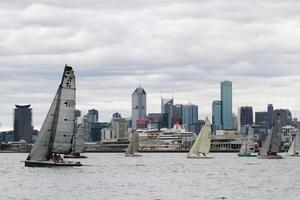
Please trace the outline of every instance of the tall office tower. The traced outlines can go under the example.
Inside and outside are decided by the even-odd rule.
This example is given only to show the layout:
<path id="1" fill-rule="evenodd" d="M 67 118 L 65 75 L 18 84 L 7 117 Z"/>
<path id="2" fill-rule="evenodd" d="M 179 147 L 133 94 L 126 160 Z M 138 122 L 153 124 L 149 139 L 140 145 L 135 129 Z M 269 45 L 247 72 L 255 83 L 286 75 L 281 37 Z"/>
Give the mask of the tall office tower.
<path id="1" fill-rule="evenodd" d="M 182 123 L 187 125 L 192 124 L 198 122 L 198 106 L 196 105 L 190 104 L 186 104 L 188 105 L 182 105 Z"/>
<path id="2" fill-rule="evenodd" d="M 75 116 L 76 118 L 81 117 L 81 111 L 79 110 L 75 110 Z"/>
<path id="3" fill-rule="evenodd" d="M 123 139 L 127 137 L 126 131 L 127 129 L 126 123 L 126 119 L 125 118 L 121 118 L 119 114 L 118 116 L 113 115 L 113 117 L 111 121 L 111 126 L 113 130 L 114 138 L 119 139 Z"/>
<path id="4" fill-rule="evenodd" d="M 273 126 L 273 117 L 274 113 L 273 115 L 274 109 L 273 108 L 273 104 L 268 104 L 267 110 L 268 114 L 268 127 L 270 130 Z"/>
<path id="5" fill-rule="evenodd" d="M 240 107 L 239 111 L 239 115 L 238 118 L 239 116 L 240 127 L 247 125 L 253 125 L 253 111 L 252 107 L 248 106 L 244 107 Z"/>
<path id="6" fill-rule="evenodd" d="M 161 113 L 166 113 L 168 116 L 168 121 L 167 128 L 171 128 L 172 126 L 172 109 L 174 101 L 172 97 L 172 99 L 166 99 L 162 98 L 161 101 Z"/>
<path id="7" fill-rule="evenodd" d="M 255 124 L 258 125 L 267 124 L 269 128 L 269 125 L 268 120 L 269 122 L 268 116 L 268 112 L 255 112 Z"/>
<path id="8" fill-rule="evenodd" d="M 94 109 L 93 109 L 89 110 L 88 109 L 88 114 L 87 114 L 89 121 L 95 123 L 96 121 L 97 123 L 99 118 L 98 111 Z"/>
<path id="9" fill-rule="evenodd" d="M 30 107 L 30 105 L 26 105 L 20 106 L 22 105 L 16 105 L 14 119 L 14 128 L 15 140 L 17 141 L 21 140 L 25 140 L 26 142 L 31 143 L 32 141 L 32 135 L 33 131 L 32 122 L 32 110 Z"/>
<path id="10" fill-rule="evenodd" d="M 282 126 L 291 125 L 292 123 L 292 115 L 290 111 L 291 110 L 285 109 L 275 109 L 273 113 L 273 118 L 275 118 L 277 116 L 280 120 Z"/>
<path id="11" fill-rule="evenodd" d="M 222 110 L 222 125 L 224 129 L 232 129 L 232 82 L 228 81 L 224 81 L 222 82 L 221 83 L 221 92 Z"/>
<path id="12" fill-rule="evenodd" d="M 222 102 L 219 100 L 214 100 L 212 106 L 212 121 L 213 129 L 213 133 L 216 133 L 216 130 L 222 130 Z"/>
<path id="13" fill-rule="evenodd" d="M 135 130 L 137 129 L 137 122 L 141 121 L 146 119 L 146 93 L 144 89 L 140 87 L 138 87 L 132 94 L 132 129 Z"/>
<path id="14" fill-rule="evenodd" d="M 176 123 L 182 124 L 182 105 L 180 104 L 175 104 L 172 108 L 172 126 L 171 124 L 172 128 L 175 124 L 178 124 Z"/>

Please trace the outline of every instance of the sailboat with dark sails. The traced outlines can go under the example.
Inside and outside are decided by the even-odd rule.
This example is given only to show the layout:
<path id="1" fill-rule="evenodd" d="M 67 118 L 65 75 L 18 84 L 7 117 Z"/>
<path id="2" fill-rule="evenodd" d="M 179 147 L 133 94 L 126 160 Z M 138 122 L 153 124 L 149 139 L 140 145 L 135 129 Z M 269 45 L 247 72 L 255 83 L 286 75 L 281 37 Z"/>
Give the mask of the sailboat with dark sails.
<path id="1" fill-rule="evenodd" d="M 71 152 L 72 142 L 72 138 L 74 134 L 75 130 L 75 112 L 76 94 L 75 77 L 74 72 L 72 67 L 66 65 L 63 74 L 62 79 L 51 105 L 45 120 L 42 126 L 37 139 L 32 148 L 25 162 L 25 166 L 30 167 L 40 167 L 63 166 L 82 166 L 81 162 L 74 162 L 63 160 L 60 156 L 60 154 L 67 154 Z"/>

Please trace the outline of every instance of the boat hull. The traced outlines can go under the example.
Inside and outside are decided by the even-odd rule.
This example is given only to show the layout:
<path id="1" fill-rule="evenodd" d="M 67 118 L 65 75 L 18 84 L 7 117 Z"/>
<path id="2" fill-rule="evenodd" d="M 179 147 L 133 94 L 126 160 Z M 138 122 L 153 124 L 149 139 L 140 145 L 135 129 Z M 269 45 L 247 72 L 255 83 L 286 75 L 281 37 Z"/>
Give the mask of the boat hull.
<path id="1" fill-rule="evenodd" d="M 258 156 L 254 154 L 240 153 L 239 152 L 238 157 L 256 157 Z"/>
<path id="2" fill-rule="evenodd" d="M 125 154 L 125 157 L 142 157 L 142 155 L 138 154 Z"/>
<path id="3" fill-rule="evenodd" d="M 260 159 L 282 159 L 282 156 L 278 155 L 258 155 L 257 158 Z"/>
<path id="4" fill-rule="evenodd" d="M 64 158 L 75 159 L 86 159 L 87 157 L 88 156 L 80 155 L 64 155 Z"/>
<path id="5" fill-rule="evenodd" d="M 206 154 L 205 156 L 202 154 L 198 155 L 188 155 L 187 158 L 190 159 L 206 159 L 213 158 L 210 154 Z"/>
<path id="6" fill-rule="evenodd" d="M 56 163 L 52 161 L 34 161 L 26 160 L 25 162 L 25 166 L 28 167 L 68 167 L 81 166 L 83 165 L 79 162 L 68 162 L 70 161 L 66 162 L 67 161 L 63 162 L 56 162 Z"/>

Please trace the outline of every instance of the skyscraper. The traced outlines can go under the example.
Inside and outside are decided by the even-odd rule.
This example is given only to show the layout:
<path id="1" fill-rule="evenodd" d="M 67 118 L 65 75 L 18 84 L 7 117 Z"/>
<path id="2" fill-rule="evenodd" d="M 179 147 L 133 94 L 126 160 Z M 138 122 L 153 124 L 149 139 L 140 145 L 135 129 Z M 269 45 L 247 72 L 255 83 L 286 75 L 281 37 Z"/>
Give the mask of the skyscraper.
<path id="1" fill-rule="evenodd" d="M 176 124 L 178 124 L 176 123 L 182 124 L 182 105 L 180 104 L 175 104 L 172 109 L 172 127 Z"/>
<path id="2" fill-rule="evenodd" d="M 273 120 L 277 115 L 277 119 L 278 117 L 280 121 L 282 126 L 291 125 L 292 123 L 292 115 L 290 111 L 291 110 L 285 109 L 275 109 L 273 113 Z"/>
<path id="3" fill-rule="evenodd" d="M 247 125 L 253 125 L 253 110 L 251 106 L 247 106 L 245 107 L 241 107 L 239 110 L 239 116 L 238 116 L 240 121 L 240 125 L 241 127 Z"/>
<path id="4" fill-rule="evenodd" d="M 267 122 L 268 126 L 269 128 L 269 122 L 268 124 L 269 119 L 268 112 L 255 112 L 255 124 L 258 125 L 266 124 Z"/>
<path id="5" fill-rule="evenodd" d="M 222 128 L 222 102 L 219 100 L 214 100 L 212 106 L 212 118 L 213 132 L 215 133 L 216 130 L 221 130 Z"/>
<path id="6" fill-rule="evenodd" d="M 90 109 L 92 110 L 88 110 L 88 114 L 87 115 L 90 120 L 90 121 L 94 123 L 94 122 L 98 122 L 99 116 L 98 111 L 94 109 Z"/>
<path id="7" fill-rule="evenodd" d="M 137 129 L 137 121 L 146 119 L 146 93 L 144 89 L 140 87 L 138 87 L 132 94 L 132 129 L 135 130 Z"/>
<path id="8" fill-rule="evenodd" d="M 268 114 L 268 125 L 269 127 L 267 128 L 271 129 L 273 126 L 273 113 L 274 109 L 273 108 L 273 104 L 268 104 L 267 110 Z"/>
<path id="9" fill-rule="evenodd" d="M 221 82 L 221 92 L 222 110 L 222 124 L 224 129 L 232 129 L 232 91 L 232 82 L 228 81 L 225 81 Z"/>
<path id="10" fill-rule="evenodd" d="M 32 110 L 30 107 L 30 105 L 26 105 L 20 106 L 22 105 L 16 105 L 14 119 L 14 129 L 15 139 L 16 141 L 23 140 L 24 140 L 30 143 L 32 142 L 32 135 L 33 131 L 32 122 Z"/>
<path id="11" fill-rule="evenodd" d="M 172 97 L 172 99 L 166 99 L 162 98 L 161 101 L 161 113 L 166 113 L 168 116 L 168 123 L 167 128 L 171 128 L 172 124 L 171 125 L 172 119 L 172 109 L 174 101 Z"/>
<path id="12" fill-rule="evenodd" d="M 186 104 L 188 105 L 182 105 L 182 123 L 185 124 L 189 125 L 190 124 L 196 123 L 198 120 L 198 106 L 196 105 L 190 104 Z"/>

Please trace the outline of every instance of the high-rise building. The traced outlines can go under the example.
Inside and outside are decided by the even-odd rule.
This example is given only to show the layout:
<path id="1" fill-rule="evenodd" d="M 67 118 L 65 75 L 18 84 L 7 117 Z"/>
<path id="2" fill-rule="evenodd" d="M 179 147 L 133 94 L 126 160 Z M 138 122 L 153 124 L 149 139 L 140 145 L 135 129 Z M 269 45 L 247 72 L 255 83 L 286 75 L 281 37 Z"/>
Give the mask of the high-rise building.
<path id="1" fill-rule="evenodd" d="M 238 128 L 238 118 L 234 112 L 232 115 L 232 128 L 233 130 L 237 130 Z"/>
<path id="2" fill-rule="evenodd" d="M 273 118 L 274 114 L 273 111 L 274 113 L 273 104 L 268 104 L 267 110 L 268 114 L 268 127 L 270 130 L 273 126 Z"/>
<path id="3" fill-rule="evenodd" d="M 114 135 L 116 139 L 123 139 L 127 137 L 127 127 L 126 120 L 125 118 L 113 117 L 111 121 L 111 125 Z"/>
<path id="4" fill-rule="evenodd" d="M 198 106 L 196 105 L 190 104 L 186 104 L 188 105 L 182 105 L 182 123 L 187 125 L 192 124 L 198 122 Z"/>
<path id="5" fill-rule="evenodd" d="M 149 113 L 147 117 L 148 123 L 148 128 L 151 129 L 156 129 L 167 128 L 168 126 L 168 114 L 166 113 Z"/>
<path id="6" fill-rule="evenodd" d="M 107 128 L 110 126 L 110 123 L 106 122 L 96 122 L 94 123 L 90 123 L 90 130 L 89 132 L 90 136 L 89 134 L 90 141 L 96 142 L 94 141 L 100 141 L 102 140 L 101 135 L 101 133 L 102 129 Z"/>
<path id="7" fill-rule="evenodd" d="M 219 100 L 214 100 L 212 106 L 212 119 L 213 131 L 215 134 L 216 130 L 222 130 L 222 102 Z"/>
<path id="8" fill-rule="evenodd" d="M 221 82 L 221 92 L 222 110 L 222 125 L 224 129 L 232 129 L 232 91 L 232 82 L 228 81 L 225 81 Z"/>
<path id="9" fill-rule="evenodd" d="M 240 107 L 239 112 L 239 117 L 238 115 L 240 124 L 241 127 L 247 125 L 253 125 L 253 110 L 251 106 L 248 106 L 244 107 Z"/>
<path id="10" fill-rule="evenodd" d="M 291 110 L 285 109 L 275 109 L 273 112 L 273 119 L 277 118 L 275 117 L 279 118 L 281 125 L 281 126 L 285 126 L 293 124 L 292 123 L 292 115 L 290 111 Z"/>
<path id="11" fill-rule="evenodd" d="M 93 133 L 93 134 L 91 133 L 92 129 L 90 128 L 92 128 L 91 124 L 93 123 L 97 123 L 99 115 L 98 116 L 98 111 L 94 109 L 91 109 L 90 111 L 89 109 L 87 114 L 83 116 L 82 121 L 82 128 L 85 135 L 85 140 L 90 142 L 94 140 L 96 138 L 92 135 L 96 135 Z M 98 125 L 93 125 L 93 127 L 96 126 Z"/>
<path id="12" fill-rule="evenodd" d="M 98 111 L 94 109 L 93 109 L 89 110 L 88 109 L 88 114 L 87 115 L 90 120 L 88 121 L 95 123 L 96 121 L 97 123 L 99 118 Z"/>
<path id="13" fill-rule="evenodd" d="M 32 122 L 32 110 L 30 107 L 30 105 L 16 105 L 14 117 L 14 128 L 15 140 L 17 141 L 21 140 L 25 140 L 26 142 L 31 143 L 32 141 L 32 135 L 33 131 Z"/>
<path id="14" fill-rule="evenodd" d="M 132 94 L 132 129 L 135 130 L 137 129 L 137 122 L 139 122 L 146 119 L 146 93 L 144 89 L 140 87 L 138 87 Z"/>
<path id="15" fill-rule="evenodd" d="M 167 128 L 171 128 L 172 124 L 172 109 L 174 101 L 172 97 L 172 99 L 166 99 L 162 98 L 161 101 L 161 113 L 166 113 L 168 116 L 168 121 Z"/>
<path id="16" fill-rule="evenodd" d="M 75 110 L 75 118 L 81 117 L 81 111 L 79 110 Z"/>
<path id="17" fill-rule="evenodd" d="M 255 124 L 258 125 L 266 124 L 267 122 L 268 126 L 269 128 L 269 125 L 268 120 L 269 122 L 268 112 L 255 112 Z"/>
<path id="18" fill-rule="evenodd" d="M 172 109 L 172 127 L 176 124 L 182 124 L 182 105 L 180 104 L 175 104 Z"/>

